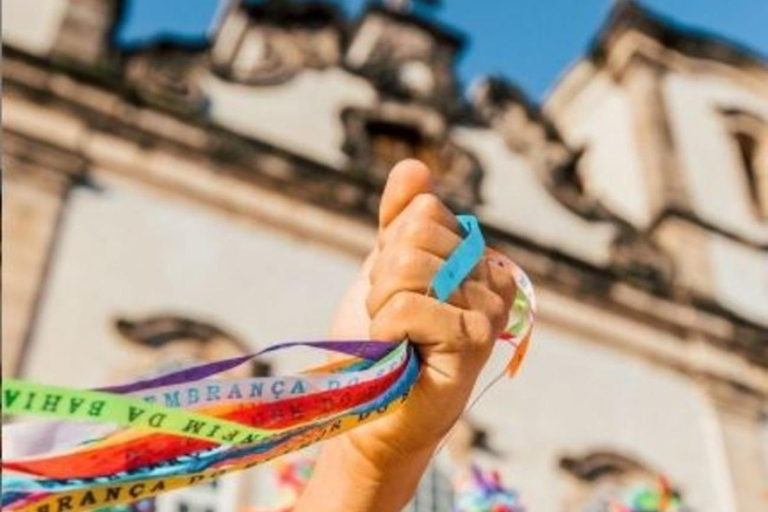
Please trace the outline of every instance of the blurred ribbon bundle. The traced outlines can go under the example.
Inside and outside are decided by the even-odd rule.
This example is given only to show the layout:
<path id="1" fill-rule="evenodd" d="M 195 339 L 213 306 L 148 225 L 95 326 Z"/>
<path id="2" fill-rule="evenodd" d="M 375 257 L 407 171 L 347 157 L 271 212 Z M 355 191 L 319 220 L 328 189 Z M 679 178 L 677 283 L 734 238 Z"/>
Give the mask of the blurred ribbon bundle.
<path id="1" fill-rule="evenodd" d="M 688 510 L 684 505 L 679 495 L 673 488 L 667 478 L 663 476 L 659 476 L 656 485 L 639 485 L 629 490 L 621 500 L 615 500 L 610 503 L 608 508 L 610 512 L 684 512 Z"/>
<path id="2" fill-rule="evenodd" d="M 458 481 L 456 485 L 456 505 L 455 512 L 525 512 L 525 511 L 516 492 L 502 485 L 500 474 L 496 471 L 486 474 L 476 466 L 472 466 L 468 475 Z"/>

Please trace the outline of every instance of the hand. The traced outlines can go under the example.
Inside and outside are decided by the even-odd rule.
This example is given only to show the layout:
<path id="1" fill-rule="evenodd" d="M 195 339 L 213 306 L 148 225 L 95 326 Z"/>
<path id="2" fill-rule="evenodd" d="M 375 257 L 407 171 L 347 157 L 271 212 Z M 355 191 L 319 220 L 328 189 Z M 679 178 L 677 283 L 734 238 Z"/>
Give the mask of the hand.
<path id="1" fill-rule="evenodd" d="M 501 256 L 489 251 L 469 277 L 444 305 L 427 294 L 434 275 L 461 241 L 463 235 L 455 217 L 432 192 L 429 170 L 417 161 L 404 161 L 393 169 L 383 195 L 380 210 L 377 246 L 367 261 L 367 292 L 365 301 L 370 339 L 386 341 L 399 341 L 407 338 L 415 344 L 423 364 L 422 372 L 404 406 L 391 415 L 355 430 L 347 435 L 364 455 L 375 462 L 391 460 L 393 455 L 404 455 L 436 445 L 461 415 L 478 376 L 490 353 L 496 338 L 506 324 L 515 292 L 515 285 L 511 274 L 493 261 Z M 360 305 L 353 311 L 342 311 L 340 316 L 360 317 Z M 367 323 L 358 318 L 358 329 Z"/>
<path id="2" fill-rule="evenodd" d="M 368 257 L 358 278 L 348 291 L 335 321 L 332 336 L 336 339 L 368 338 L 383 341 L 411 340 L 421 356 L 422 370 L 406 402 L 391 414 L 355 429 L 327 443 L 316 467 L 315 474 L 295 510 L 345 510 L 349 511 L 400 510 L 410 497 L 436 446 L 463 412 L 478 375 L 489 356 L 495 339 L 506 324 L 515 292 L 513 277 L 498 263 L 503 256 L 490 250 L 457 291 L 443 305 L 428 294 L 431 281 L 440 267 L 462 240 L 462 233 L 455 217 L 434 194 L 429 170 L 418 161 L 406 160 L 397 165 L 391 172 L 381 201 L 377 245 Z M 325 508 L 320 505 L 323 501 L 331 504 Z"/>

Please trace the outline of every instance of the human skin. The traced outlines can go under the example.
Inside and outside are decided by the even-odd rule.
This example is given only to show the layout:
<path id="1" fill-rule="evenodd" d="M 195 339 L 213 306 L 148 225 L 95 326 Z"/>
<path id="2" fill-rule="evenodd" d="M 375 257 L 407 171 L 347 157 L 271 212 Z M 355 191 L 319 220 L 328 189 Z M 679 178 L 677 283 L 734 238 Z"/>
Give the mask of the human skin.
<path id="1" fill-rule="evenodd" d="M 440 303 L 427 293 L 433 276 L 461 240 L 461 231 L 455 217 L 435 195 L 429 169 L 417 160 L 406 160 L 393 167 L 380 204 L 377 243 L 341 303 L 332 331 L 333 339 L 367 338 L 385 341 L 410 340 L 418 350 L 422 363 L 422 370 L 406 402 L 393 413 L 326 442 L 319 457 L 312 477 L 293 512 L 396 512 L 401 510 L 411 497 L 436 447 L 463 412 L 478 375 L 489 357 L 495 339 L 506 324 L 515 292 L 515 285 L 511 275 L 495 262 L 501 255 L 488 251 L 469 277 L 446 303 Z"/>

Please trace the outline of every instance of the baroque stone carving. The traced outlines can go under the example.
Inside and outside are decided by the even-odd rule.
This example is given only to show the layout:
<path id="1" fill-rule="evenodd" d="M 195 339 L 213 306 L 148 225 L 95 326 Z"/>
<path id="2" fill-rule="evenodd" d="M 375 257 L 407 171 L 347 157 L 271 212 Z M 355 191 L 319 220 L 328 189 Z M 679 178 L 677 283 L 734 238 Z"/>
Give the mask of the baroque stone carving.
<path id="1" fill-rule="evenodd" d="M 329 4 L 318 2 L 288 2 L 272 0 L 258 3 L 239 3 L 227 12 L 215 38 L 211 54 L 213 72 L 228 80 L 251 85 L 272 85 L 284 83 L 306 68 L 322 69 L 336 64 L 340 58 L 342 34 L 340 16 L 336 8 Z"/>
<path id="2" fill-rule="evenodd" d="M 345 149 L 352 158 L 352 171 L 380 191 L 392 166 L 403 158 L 417 158 L 425 162 L 437 176 L 437 192 L 459 211 L 471 211 L 481 202 L 480 185 L 483 173 L 478 161 L 472 154 L 458 146 L 446 135 L 440 118 L 429 119 L 417 106 L 395 104 L 372 110 L 360 109 L 349 109 L 344 114 L 346 134 Z"/>

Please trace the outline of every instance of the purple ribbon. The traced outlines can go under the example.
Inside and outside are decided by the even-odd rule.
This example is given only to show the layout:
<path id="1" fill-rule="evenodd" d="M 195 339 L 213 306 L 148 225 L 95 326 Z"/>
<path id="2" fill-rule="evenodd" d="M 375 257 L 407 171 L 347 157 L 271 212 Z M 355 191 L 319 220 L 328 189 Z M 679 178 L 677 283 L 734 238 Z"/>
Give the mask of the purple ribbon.
<path id="1" fill-rule="evenodd" d="M 318 341 L 312 342 L 302 341 L 281 343 L 273 345 L 255 353 L 222 360 L 191 367 L 157 377 L 109 387 L 97 388 L 96 391 L 126 394 L 158 387 L 199 380 L 234 368 L 258 356 L 279 350 L 300 346 L 307 346 L 341 353 L 373 361 L 379 360 L 400 344 L 397 342 L 386 342 L 366 340 L 352 340 L 348 341 Z"/>

